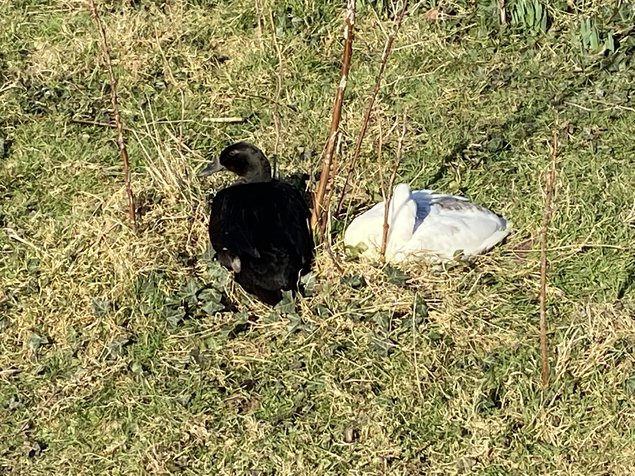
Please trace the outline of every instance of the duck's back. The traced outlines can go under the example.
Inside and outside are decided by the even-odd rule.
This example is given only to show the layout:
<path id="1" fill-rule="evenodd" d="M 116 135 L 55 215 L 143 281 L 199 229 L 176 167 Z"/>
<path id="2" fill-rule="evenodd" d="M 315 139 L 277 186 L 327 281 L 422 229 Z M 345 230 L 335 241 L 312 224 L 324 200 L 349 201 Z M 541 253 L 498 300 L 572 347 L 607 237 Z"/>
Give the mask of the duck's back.
<path id="1" fill-rule="evenodd" d="M 247 290 L 266 302 L 274 304 L 281 299 L 281 290 L 296 289 L 299 276 L 308 272 L 311 266 L 314 246 L 309 224 L 310 212 L 298 190 L 288 184 L 274 180 L 274 181 L 233 185 L 218 192 L 212 203 L 209 230 L 211 243 L 224 266 L 234 267 L 236 281 Z"/>
<path id="2" fill-rule="evenodd" d="M 418 250 L 427 251 L 444 259 L 452 259 L 455 253 L 460 251 L 465 256 L 473 256 L 487 251 L 508 235 L 510 231 L 506 219 L 486 209 L 463 198 L 450 195 L 437 194 L 428 190 L 412 192 L 412 198 L 417 204 L 417 216 L 415 222 L 415 228 L 412 238 L 402 252 L 412 253 Z"/>

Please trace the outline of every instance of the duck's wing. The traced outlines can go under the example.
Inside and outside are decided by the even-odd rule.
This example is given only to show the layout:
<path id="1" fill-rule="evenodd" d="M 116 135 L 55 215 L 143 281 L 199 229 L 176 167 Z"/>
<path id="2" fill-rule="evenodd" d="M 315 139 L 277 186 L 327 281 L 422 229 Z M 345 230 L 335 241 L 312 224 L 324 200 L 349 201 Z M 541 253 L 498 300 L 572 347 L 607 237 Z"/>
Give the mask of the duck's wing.
<path id="1" fill-rule="evenodd" d="M 368 248 L 374 247 L 378 237 L 381 237 L 381 232 L 383 225 L 385 205 L 383 201 L 376 204 L 370 209 L 354 218 L 345 230 L 344 237 L 344 242 L 346 246 L 355 247 L 364 245 Z"/>
<path id="2" fill-rule="evenodd" d="M 390 203 L 388 217 L 388 241 L 386 249 L 386 253 L 389 258 L 400 250 L 402 246 L 412 238 L 416 219 L 417 205 L 410 195 L 410 190 L 406 184 L 400 184 L 395 187 Z M 354 219 L 347 228 L 344 235 L 344 245 L 355 247 L 363 244 L 367 247 L 366 255 L 375 255 L 381 247 L 383 237 L 385 214 L 385 202 L 382 201 Z"/>
<path id="3" fill-rule="evenodd" d="M 253 272 L 272 273 L 271 266 L 280 266 L 281 261 L 297 264 L 307 271 L 310 267 L 313 255 L 313 240 L 309 222 L 310 214 L 307 206 L 298 190 L 290 185 L 281 182 L 273 181 L 264 183 L 235 185 L 220 191 L 212 203 L 210 226 L 210 239 L 216 251 L 227 250 L 233 255 L 240 257 L 249 257 Z"/>
<path id="4" fill-rule="evenodd" d="M 278 212 L 274 219 L 283 228 L 284 232 L 281 239 L 286 247 L 296 253 L 302 266 L 303 274 L 309 271 L 312 265 L 315 247 L 310 223 L 311 213 L 304 198 L 299 190 L 288 183 L 275 181 L 271 182 L 278 191 L 280 198 L 280 204 Z"/>
<path id="5" fill-rule="evenodd" d="M 236 189 L 241 186 L 231 186 L 218 192 L 212 201 L 209 226 L 209 234 L 211 243 L 214 249 L 219 255 L 222 251 L 225 257 L 230 260 L 235 256 L 247 255 L 257 259 L 261 257 L 252 227 L 253 222 L 242 198 L 240 193 L 236 193 Z"/>
<path id="6" fill-rule="evenodd" d="M 422 253 L 433 254 L 445 259 L 452 259 L 457 252 L 461 252 L 465 256 L 471 256 L 485 252 L 504 239 L 510 232 L 510 227 L 506 219 L 479 205 L 473 203 L 464 198 L 447 195 L 436 194 L 428 190 L 412 193 L 418 205 L 418 223 L 412 238 L 405 248 L 410 253 Z"/>

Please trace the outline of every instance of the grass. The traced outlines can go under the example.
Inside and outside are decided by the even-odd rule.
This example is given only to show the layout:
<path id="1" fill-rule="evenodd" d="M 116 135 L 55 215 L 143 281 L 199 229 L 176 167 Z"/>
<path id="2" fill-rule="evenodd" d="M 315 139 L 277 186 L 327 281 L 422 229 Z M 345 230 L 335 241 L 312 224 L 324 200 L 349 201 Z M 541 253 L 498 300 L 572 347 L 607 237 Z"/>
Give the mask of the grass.
<path id="1" fill-rule="evenodd" d="M 130 231 L 114 131 L 108 128 L 76 123 L 73 119 L 108 122 L 109 89 L 99 53 L 97 32 L 84 2 L 1 2 L 0 8 L 0 474 L 283 474 L 632 474 L 635 469 L 635 309 L 634 198 L 633 7 L 625 2 L 549 2 L 547 31 L 529 18 L 501 28 L 495 2 L 419 2 L 405 23 L 390 60 L 377 108 L 346 203 L 347 214 L 331 222 L 343 274 L 319 250 L 313 295 L 271 310 L 246 297 L 208 255 L 207 197 L 231 178 L 198 182 L 195 170 L 232 140 L 250 139 L 276 158 L 281 175 L 318 171 L 339 72 L 343 3 L 304 0 L 203 2 L 191 0 L 99 2 L 117 72 L 140 217 L 138 233 Z M 338 233 L 355 212 L 381 195 L 379 176 L 391 170 L 403 113 L 407 119 L 403 161 L 397 180 L 465 195 L 511 218 L 516 231 L 507 243 L 473 263 L 434 270 L 418 264 L 401 269 L 345 259 Z M 360 2 L 352 68 L 342 123 L 344 157 L 350 154 L 390 24 L 390 9 L 380 2 Z M 554 127 L 559 131 L 560 149 L 554 219 L 549 230 L 550 387 L 540 388 L 538 335 L 538 233 L 542 216 L 544 172 L 550 161 L 549 143 Z M 615 47 L 603 50 L 587 37 L 590 24 L 598 41 L 615 38 Z M 246 116 L 242 124 L 218 124 L 210 117 Z M 383 163 L 377 163 L 377 141 L 382 133 Z"/>

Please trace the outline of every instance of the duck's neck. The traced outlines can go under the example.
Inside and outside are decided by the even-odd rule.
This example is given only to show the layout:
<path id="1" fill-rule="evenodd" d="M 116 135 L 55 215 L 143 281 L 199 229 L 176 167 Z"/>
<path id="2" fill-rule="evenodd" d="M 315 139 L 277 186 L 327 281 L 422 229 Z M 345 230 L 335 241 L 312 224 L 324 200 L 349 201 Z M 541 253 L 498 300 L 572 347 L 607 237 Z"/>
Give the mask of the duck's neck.
<path id="1" fill-rule="evenodd" d="M 412 200 L 409 187 L 405 184 L 400 184 L 395 187 L 389 209 L 389 221 L 390 225 L 389 234 L 389 240 L 398 243 L 404 243 L 411 239 L 414 229 L 414 225 L 416 217 L 416 202 Z"/>
<path id="2" fill-rule="evenodd" d="M 238 184 L 255 183 L 270 182 L 272 178 L 271 168 L 267 160 L 261 160 L 258 164 L 253 166 L 243 175 L 234 183 Z"/>

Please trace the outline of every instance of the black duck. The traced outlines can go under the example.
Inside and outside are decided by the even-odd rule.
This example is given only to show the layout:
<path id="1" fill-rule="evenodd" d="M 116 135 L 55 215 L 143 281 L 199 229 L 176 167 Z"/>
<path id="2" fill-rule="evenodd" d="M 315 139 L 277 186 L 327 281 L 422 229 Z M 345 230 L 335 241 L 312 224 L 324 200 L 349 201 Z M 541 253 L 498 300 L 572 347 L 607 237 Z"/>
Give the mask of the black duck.
<path id="1" fill-rule="evenodd" d="M 232 185 L 219 191 L 212 201 L 209 234 L 212 246 L 220 263 L 234 272 L 234 280 L 248 292 L 267 304 L 274 305 L 281 300 L 283 290 L 296 291 L 301 276 L 309 272 L 313 262 L 314 246 L 310 225 L 310 212 L 299 190 L 288 184 L 272 178 L 270 164 L 260 149 L 246 142 L 239 142 L 224 149 L 217 161 L 211 163 L 201 171 L 200 176 L 207 176 L 222 170 L 228 170 L 238 175 L 239 179 Z"/>

